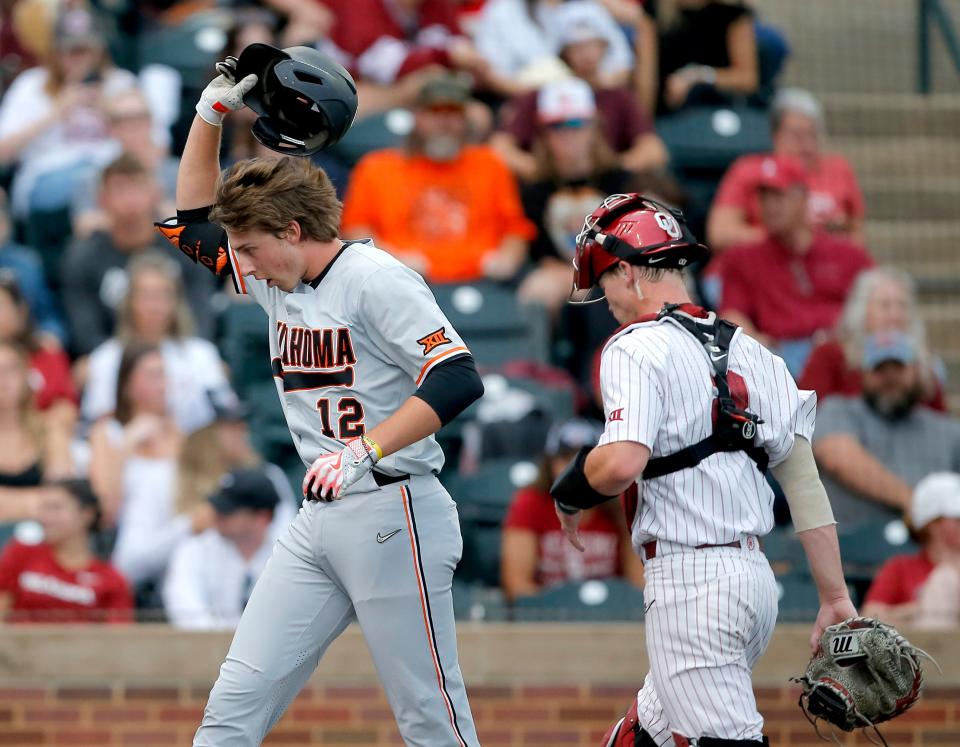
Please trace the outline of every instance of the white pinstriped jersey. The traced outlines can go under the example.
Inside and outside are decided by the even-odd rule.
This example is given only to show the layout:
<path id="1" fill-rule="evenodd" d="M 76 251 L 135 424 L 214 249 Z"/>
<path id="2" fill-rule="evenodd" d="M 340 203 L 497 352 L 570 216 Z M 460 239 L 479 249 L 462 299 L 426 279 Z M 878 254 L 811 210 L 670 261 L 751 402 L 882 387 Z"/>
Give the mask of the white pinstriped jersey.
<path id="1" fill-rule="evenodd" d="M 702 343 L 673 320 L 666 318 L 631 324 L 610 338 L 602 353 L 600 375 L 606 423 L 599 445 L 620 441 L 637 441 L 651 449 L 652 458 L 672 454 L 709 436 L 713 431 L 713 413 L 716 391 L 712 381 L 713 369 Z M 639 546 L 655 538 L 691 546 L 732 542 L 746 535 L 765 535 L 773 526 L 773 493 L 757 466 L 744 452 L 722 452 L 707 457 L 699 465 L 638 483 L 639 502 L 632 529 L 634 545 Z M 815 421 L 816 393 L 798 390 L 783 361 L 739 329 L 731 341 L 728 377 L 732 392 L 746 386 L 750 410 L 764 421 L 757 429 L 757 443 L 768 452 L 771 467 L 786 459 L 793 446 L 795 433 L 811 439 Z"/>
<path id="2" fill-rule="evenodd" d="M 269 315 L 269 341 L 275 382 L 295 446 L 305 465 L 310 465 L 319 455 L 341 449 L 344 442 L 371 429 L 394 413 L 437 364 L 469 353 L 464 343 L 443 314 L 422 277 L 368 241 L 347 243 L 321 276 L 311 284 L 301 283 L 290 293 L 249 277 L 242 278 L 243 291 L 253 297 Z M 387 456 L 378 463 L 377 470 L 389 475 L 439 473 L 445 457 L 433 435 Z"/>

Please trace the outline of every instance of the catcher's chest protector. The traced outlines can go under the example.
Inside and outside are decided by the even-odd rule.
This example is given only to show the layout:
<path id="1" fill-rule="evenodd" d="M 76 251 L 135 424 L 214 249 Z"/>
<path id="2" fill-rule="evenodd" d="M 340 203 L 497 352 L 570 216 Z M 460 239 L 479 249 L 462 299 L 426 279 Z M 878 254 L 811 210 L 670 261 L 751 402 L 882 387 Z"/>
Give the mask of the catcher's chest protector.
<path id="1" fill-rule="evenodd" d="M 712 454 L 724 451 L 743 451 L 755 462 L 762 473 L 766 472 L 769 457 L 764 449 L 755 444 L 757 426 L 763 422 L 758 416 L 748 411 L 746 402 L 737 402 L 731 392 L 728 380 L 728 369 L 730 345 L 738 326 L 714 316 L 712 321 L 700 321 L 686 314 L 677 313 L 678 304 L 669 304 L 658 314 L 657 320 L 669 317 L 691 334 L 704 346 L 714 371 L 713 380 L 717 390 L 716 413 L 713 433 L 699 442 L 672 454 L 650 459 L 642 475 L 645 480 L 658 477 L 695 466 Z"/>

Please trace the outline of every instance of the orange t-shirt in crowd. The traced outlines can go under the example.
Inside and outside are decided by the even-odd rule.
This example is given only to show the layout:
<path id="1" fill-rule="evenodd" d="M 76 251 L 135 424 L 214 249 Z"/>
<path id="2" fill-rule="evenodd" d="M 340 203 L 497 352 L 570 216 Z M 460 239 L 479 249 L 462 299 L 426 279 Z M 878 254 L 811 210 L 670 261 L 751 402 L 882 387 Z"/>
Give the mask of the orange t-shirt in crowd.
<path id="1" fill-rule="evenodd" d="M 838 154 L 822 154 L 816 171 L 808 172 L 810 188 L 808 203 L 808 213 L 813 224 L 827 229 L 848 224 L 850 220 L 862 218 L 864 214 L 864 199 L 854 171 L 845 158 Z M 762 164 L 769 154 L 753 154 L 740 157 L 732 164 L 721 181 L 713 205 L 735 207 L 743 209 L 748 223 L 755 226 L 760 225 L 758 189 L 762 173 Z"/>
<path id="2" fill-rule="evenodd" d="M 342 226 L 345 234 L 367 226 L 386 249 L 425 255 L 428 261 L 427 280 L 434 283 L 475 281 L 482 278 L 481 262 L 484 255 L 498 248 L 505 237 L 514 236 L 529 240 L 535 236 L 535 227 L 524 215 L 515 178 L 492 149 L 485 146 L 466 146 L 455 161 L 437 162 L 396 149 L 376 151 L 362 158 L 353 171 L 344 203 Z"/>

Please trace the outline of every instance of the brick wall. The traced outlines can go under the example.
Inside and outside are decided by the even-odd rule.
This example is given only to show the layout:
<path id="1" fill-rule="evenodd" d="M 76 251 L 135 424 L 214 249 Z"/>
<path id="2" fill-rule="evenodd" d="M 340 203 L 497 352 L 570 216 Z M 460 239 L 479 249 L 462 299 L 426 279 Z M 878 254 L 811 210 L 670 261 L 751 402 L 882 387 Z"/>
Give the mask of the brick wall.
<path id="1" fill-rule="evenodd" d="M 188 745 L 202 714 L 207 694 L 229 642 L 229 634 L 187 634 L 156 625 L 109 629 L 7 626 L 0 637 L 0 746 L 60 745 L 118 747 L 128 745 Z M 597 745 L 604 730 L 623 713 L 645 671 L 642 629 L 632 625 L 495 625 L 466 626 L 459 631 L 462 664 L 483 745 Z M 335 642 L 308 685 L 267 740 L 267 745 L 401 745 L 399 738 L 359 631 L 350 629 Z M 927 690 L 915 709 L 882 730 L 891 747 L 960 747 L 960 635 L 908 634 L 910 639 L 937 657 L 945 673 L 927 667 Z M 774 747 L 824 745 L 796 706 L 798 691 L 786 681 L 805 663 L 808 626 L 779 626 L 770 647 L 755 671 L 755 688 Z M 866 747 L 871 743 L 861 734 L 839 738 L 844 747 Z"/>
<path id="2" fill-rule="evenodd" d="M 207 693 L 201 687 L 89 687 L 75 685 L 57 688 L 0 688 L 0 745 L 65 745 L 80 746 L 187 745 L 199 721 Z M 470 694 L 482 744 L 492 747 L 512 745 L 598 745 L 603 732 L 631 698 L 631 687 L 563 685 L 542 686 L 475 686 Z M 273 745 L 401 745 L 381 689 L 370 686 L 338 687 L 307 687 L 264 744 Z M 960 692 L 952 688 L 931 689 L 916 708 L 882 731 L 892 747 L 960 746 Z M 785 688 L 761 688 L 758 694 L 772 745 L 823 745 L 796 708 L 796 690 Z M 840 739 L 843 745 L 870 745 L 862 734 Z"/>

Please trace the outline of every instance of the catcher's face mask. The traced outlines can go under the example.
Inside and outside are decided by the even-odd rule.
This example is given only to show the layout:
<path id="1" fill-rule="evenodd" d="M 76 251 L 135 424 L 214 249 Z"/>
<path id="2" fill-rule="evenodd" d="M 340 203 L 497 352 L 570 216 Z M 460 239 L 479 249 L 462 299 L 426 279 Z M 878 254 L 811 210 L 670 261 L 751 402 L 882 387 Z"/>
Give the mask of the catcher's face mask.
<path id="1" fill-rule="evenodd" d="M 685 223 L 682 212 L 636 193 L 610 195 L 586 218 L 576 241 L 576 251 L 573 263 L 574 272 L 572 302 L 586 303 L 603 299 L 603 292 L 597 285 L 601 275 L 622 260 L 634 264 L 667 269 L 680 269 L 706 257 L 709 250 L 697 241 Z"/>

